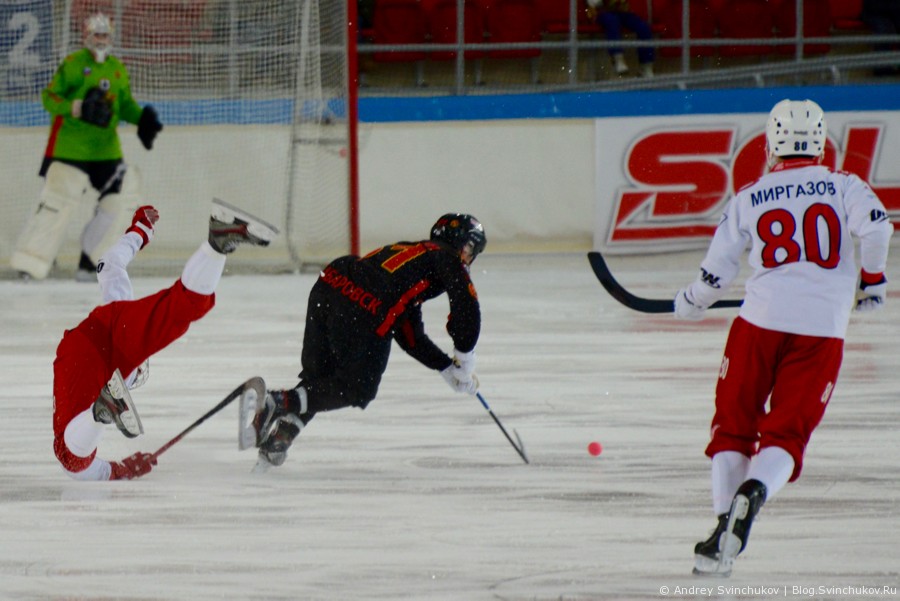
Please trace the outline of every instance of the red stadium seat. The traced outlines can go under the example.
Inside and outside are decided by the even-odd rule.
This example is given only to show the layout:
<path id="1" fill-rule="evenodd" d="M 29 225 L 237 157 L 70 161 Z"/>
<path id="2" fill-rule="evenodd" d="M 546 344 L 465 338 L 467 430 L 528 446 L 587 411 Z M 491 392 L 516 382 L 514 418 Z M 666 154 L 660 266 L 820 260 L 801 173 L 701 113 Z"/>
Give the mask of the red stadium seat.
<path id="1" fill-rule="evenodd" d="M 455 44 L 457 40 L 457 0 L 435 0 L 429 16 L 429 27 L 432 43 L 439 44 Z M 482 5 L 475 0 L 465 0 L 464 9 L 464 43 L 484 43 L 485 21 Z M 430 54 L 429 58 L 433 60 L 454 60 L 458 54 L 454 51 L 435 51 Z M 486 55 L 485 50 L 465 50 L 464 59 L 477 59 Z"/>
<path id="2" fill-rule="evenodd" d="M 386 45 L 427 44 L 427 26 L 425 12 L 420 0 L 376 0 L 373 12 L 373 44 Z M 372 59 L 377 62 L 416 62 L 416 85 L 424 85 L 424 64 L 427 54 L 424 50 L 412 50 L 410 51 L 386 51 L 374 52 Z"/>
<path id="3" fill-rule="evenodd" d="M 651 0 L 631 0 L 629 4 L 631 11 L 643 19 L 650 26 L 651 30 L 654 34 L 661 34 L 663 30 L 663 26 L 658 15 L 654 12 L 651 20 Z"/>
<path id="4" fill-rule="evenodd" d="M 860 18 L 862 10 L 863 0 L 830 0 L 830 8 L 832 19 L 832 26 L 835 31 L 863 31 L 867 29 L 865 25 Z"/>
<path id="5" fill-rule="evenodd" d="M 830 0 L 803 0 L 803 37 L 826 37 L 830 35 L 832 19 L 830 7 Z M 774 17 L 775 27 L 779 37 L 793 38 L 796 34 L 796 12 L 797 8 L 795 0 L 783 0 L 776 9 Z M 803 56 L 827 54 L 830 50 L 830 44 L 819 43 L 817 44 L 803 44 Z M 796 53 L 796 46 L 792 45 L 782 45 L 775 48 L 778 53 L 791 55 Z"/>
<path id="6" fill-rule="evenodd" d="M 488 34 L 490 43 L 508 43 L 539 42 L 541 38 L 540 26 L 534 0 L 492 0 L 488 17 Z M 528 49 L 491 50 L 489 56 L 496 58 L 528 58 L 540 56 L 540 48 L 526 48 Z"/>
<path id="7" fill-rule="evenodd" d="M 761 38 L 772 38 L 774 34 L 774 19 L 772 7 L 768 0 L 729 0 L 717 13 L 717 21 L 720 38 L 744 39 Z M 719 47 L 719 55 L 725 57 L 763 56 L 774 52 L 774 46 L 758 44 L 748 45 L 724 45 Z"/>
<path id="8" fill-rule="evenodd" d="M 570 4 L 569 0 L 537 0 L 536 4 L 541 31 L 551 34 L 567 34 L 570 30 L 570 16 L 569 12 Z M 578 0 L 576 5 L 577 19 L 576 23 L 577 33 L 588 35 L 601 33 L 602 29 L 597 23 L 588 18 L 586 0 Z"/>
<path id="9" fill-rule="evenodd" d="M 537 42 L 541 40 L 540 24 L 534 0 L 491 0 L 487 20 L 487 31 L 489 43 L 514 43 Z M 488 57 L 505 59 L 520 58 L 526 58 L 531 59 L 531 81 L 536 84 L 539 80 L 538 66 L 537 62 L 541 52 L 540 48 L 531 48 L 492 50 L 488 51 Z"/>
<path id="10" fill-rule="evenodd" d="M 689 7 L 690 14 L 689 35 L 690 39 L 714 39 L 716 34 L 715 16 L 707 0 L 691 0 Z M 658 20 L 661 26 L 661 39 L 678 40 L 682 38 L 682 22 L 683 8 L 682 0 L 669 0 L 665 3 L 658 1 L 654 10 L 658 11 Z M 709 57 L 715 53 L 715 47 L 710 45 L 692 45 L 689 52 L 691 57 Z M 681 47 L 660 47 L 660 55 L 666 57 L 680 57 L 682 53 Z"/>

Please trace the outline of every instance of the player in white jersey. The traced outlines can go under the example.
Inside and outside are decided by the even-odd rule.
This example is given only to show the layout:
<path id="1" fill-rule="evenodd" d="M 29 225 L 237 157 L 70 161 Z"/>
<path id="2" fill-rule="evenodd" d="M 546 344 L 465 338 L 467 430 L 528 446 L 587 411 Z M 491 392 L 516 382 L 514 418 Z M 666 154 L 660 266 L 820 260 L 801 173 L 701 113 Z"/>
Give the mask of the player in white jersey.
<path id="1" fill-rule="evenodd" d="M 815 102 L 783 100 L 771 110 L 765 131 L 769 172 L 737 193 L 728 203 L 700 269 L 698 278 L 676 294 L 675 314 L 679 319 L 702 320 L 707 307 L 720 298 L 738 274 L 743 251 L 749 249 L 748 261 L 753 270 L 739 315 L 731 326 L 719 373 L 710 439 L 705 453 L 712 459 L 712 497 L 718 525 L 709 539 L 695 545 L 695 573 L 729 575 L 735 557 L 745 548 L 753 518 L 767 499 L 771 499 L 786 483 L 799 478 L 806 444 L 823 415 L 840 370 L 844 338 L 851 310 L 881 309 L 886 299 L 885 267 L 893 228 L 879 199 L 865 182 L 852 173 L 834 171 L 822 165 L 827 130 L 823 111 Z M 853 236 L 859 239 L 861 269 L 856 266 Z"/>

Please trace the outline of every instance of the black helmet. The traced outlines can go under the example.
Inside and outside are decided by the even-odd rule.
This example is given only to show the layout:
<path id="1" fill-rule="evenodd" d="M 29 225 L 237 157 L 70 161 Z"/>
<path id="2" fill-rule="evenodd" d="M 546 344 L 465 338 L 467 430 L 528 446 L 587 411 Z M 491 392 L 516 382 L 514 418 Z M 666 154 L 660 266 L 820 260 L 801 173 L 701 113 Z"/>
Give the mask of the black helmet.
<path id="1" fill-rule="evenodd" d="M 432 227 L 430 236 L 431 240 L 444 242 L 461 253 L 466 246 L 470 244 L 471 262 L 484 250 L 486 243 L 486 238 L 482 224 L 473 215 L 457 213 L 448 213 L 439 218 Z"/>

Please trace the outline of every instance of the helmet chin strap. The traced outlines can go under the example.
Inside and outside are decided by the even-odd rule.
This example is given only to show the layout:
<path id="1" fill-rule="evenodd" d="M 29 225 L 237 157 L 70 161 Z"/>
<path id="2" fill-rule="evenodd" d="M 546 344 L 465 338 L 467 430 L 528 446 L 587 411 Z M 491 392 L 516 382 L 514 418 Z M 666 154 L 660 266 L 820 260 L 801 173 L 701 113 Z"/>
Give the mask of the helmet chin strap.
<path id="1" fill-rule="evenodd" d="M 104 63 L 107 58 L 111 52 L 111 46 L 107 46 L 102 48 L 90 48 L 96 62 L 101 64 Z"/>

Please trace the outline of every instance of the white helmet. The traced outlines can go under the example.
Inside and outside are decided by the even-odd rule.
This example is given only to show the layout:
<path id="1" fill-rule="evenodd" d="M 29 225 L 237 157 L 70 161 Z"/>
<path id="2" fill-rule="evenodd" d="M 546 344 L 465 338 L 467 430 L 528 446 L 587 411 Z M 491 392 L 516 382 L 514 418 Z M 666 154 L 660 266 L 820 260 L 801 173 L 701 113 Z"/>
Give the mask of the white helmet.
<path id="1" fill-rule="evenodd" d="M 85 45 L 93 54 L 96 62 L 103 63 L 112 50 L 112 39 L 114 30 L 110 20 L 107 16 L 101 13 L 97 13 L 88 17 L 85 21 Z"/>
<path id="2" fill-rule="evenodd" d="M 775 157 L 796 156 L 820 157 L 824 154 L 827 130 L 823 111 L 818 104 L 810 100 L 795 101 L 791 100 L 783 100 L 774 106 L 770 113 L 766 128 L 767 157 L 770 166 L 774 163 Z"/>

